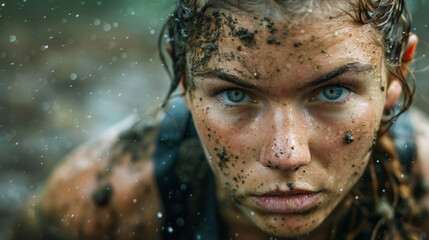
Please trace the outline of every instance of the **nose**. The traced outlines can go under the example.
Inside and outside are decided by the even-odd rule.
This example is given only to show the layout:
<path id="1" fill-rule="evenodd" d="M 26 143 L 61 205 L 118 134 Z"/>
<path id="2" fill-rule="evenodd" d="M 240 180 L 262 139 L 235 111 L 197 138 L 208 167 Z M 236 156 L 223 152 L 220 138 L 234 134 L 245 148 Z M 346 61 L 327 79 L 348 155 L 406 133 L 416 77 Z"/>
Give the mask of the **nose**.
<path id="1" fill-rule="evenodd" d="M 265 136 L 266 140 L 266 145 L 263 146 L 260 153 L 260 163 L 267 167 L 289 171 L 291 170 L 295 170 L 310 163 L 311 156 L 310 153 L 307 134 L 308 129 L 305 118 L 301 112 L 294 107 L 287 107 L 283 106 L 275 109 L 264 118 L 269 124 L 264 126 L 270 126 L 270 129 Z"/>

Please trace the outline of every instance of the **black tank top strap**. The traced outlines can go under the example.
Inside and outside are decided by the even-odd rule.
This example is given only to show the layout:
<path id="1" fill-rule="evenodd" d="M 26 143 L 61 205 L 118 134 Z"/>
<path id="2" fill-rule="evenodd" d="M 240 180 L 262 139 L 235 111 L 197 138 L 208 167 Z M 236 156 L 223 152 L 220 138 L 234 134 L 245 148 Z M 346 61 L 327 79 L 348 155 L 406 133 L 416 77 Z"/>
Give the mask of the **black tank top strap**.
<path id="1" fill-rule="evenodd" d="M 187 210 L 186 201 L 185 199 L 189 193 L 189 189 L 184 188 L 180 183 L 179 178 L 175 173 L 175 169 L 177 164 L 176 158 L 181 142 L 192 134 L 196 134 L 192 129 L 190 125 L 191 119 L 190 115 L 182 99 L 176 99 L 171 101 L 166 110 L 166 115 L 160 124 L 156 149 L 154 155 L 154 165 L 155 177 L 165 210 L 164 215 L 158 214 L 158 217 L 164 217 L 164 223 L 162 229 L 162 236 L 164 240 L 171 239 L 178 239 L 184 228 Z"/>
<path id="2" fill-rule="evenodd" d="M 205 189 L 202 201 L 200 211 L 195 214 L 198 220 L 195 226 L 189 226 L 188 215 L 190 208 L 190 200 L 193 196 L 193 190 L 191 184 L 187 184 L 183 180 L 183 176 L 179 176 L 177 171 L 181 145 L 188 140 L 198 137 L 190 114 L 182 98 L 171 101 L 166 110 L 167 115 L 160 124 L 159 129 L 157 145 L 154 155 L 155 177 L 165 210 L 164 215 L 164 223 L 161 230 L 163 240 L 174 240 L 183 239 L 183 236 L 191 236 L 192 239 L 201 240 L 216 240 L 220 239 L 221 230 L 217 210 L 216 193 L 215 189 L 214 178 L 210 170 L 202 183 Z M 191 230 L 192 232 L 185 232 Z"/>

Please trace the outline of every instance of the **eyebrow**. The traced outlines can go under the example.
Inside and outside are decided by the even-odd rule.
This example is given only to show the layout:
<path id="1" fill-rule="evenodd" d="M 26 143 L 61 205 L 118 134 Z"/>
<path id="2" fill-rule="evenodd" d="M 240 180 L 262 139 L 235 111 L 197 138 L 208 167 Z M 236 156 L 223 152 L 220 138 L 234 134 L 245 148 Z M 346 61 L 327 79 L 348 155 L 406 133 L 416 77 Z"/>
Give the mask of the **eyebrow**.
<path id="1" fill-rule="evenodd" d="M 375 68 L 374 67 L 374 66 L 370 64 L 357 62 L 350 62 L 322 76 L 305 84 L 304 86 L 300 88 L 300 90 L 307 87 L 316 86 L 328 81 L 338 76 L 347 72 L 362 72 L 369 71 Z"/>
<path id="2" fill-rule="evenodd" d="M 218 78 L 222 80 L 227 81 L 242 87 L 245 88 L 251 89 L 255 89 L 259 88 L 255 85 L 248 83 L 244 81 L 239 77 L 235 75 L 227 73 L 225 69 L 215 69 L 207 71 L 195 73 L 194 76 L 203 77 L 213 77 Z"/>
<path id="3" fill-rule="evenodd" d="M 305 88 L 319 85 L 347 72 L 363 72 L 368 71 L 374 69 L 374 66 L 370 64 L 357 62 L 351 62 L 345 64 L 334 70 L 318 78 L 307 83 L 302 87 L 299 88 L 299 90 L 305 89 Z M 256 85 L 248 83 L 243 80 L 239 77 L 235 75 L 227 73 L 227 70 L 223 69 L 214 69 L 208 71 L 195 73 L 194 76 L 201 77 L 214 77 L 235 84 L 244 88 L 251 89 L 259 89 Z"/>

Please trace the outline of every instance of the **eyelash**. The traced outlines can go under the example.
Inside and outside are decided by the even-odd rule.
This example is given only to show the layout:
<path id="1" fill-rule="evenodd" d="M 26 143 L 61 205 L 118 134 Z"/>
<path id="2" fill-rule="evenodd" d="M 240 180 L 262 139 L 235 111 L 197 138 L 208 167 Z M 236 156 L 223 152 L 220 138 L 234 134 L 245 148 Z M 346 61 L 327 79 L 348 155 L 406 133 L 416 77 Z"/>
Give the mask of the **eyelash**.
<path id="1" fill-rule="evenodd" d="M 237 87 L 224 86 L 220 86 L 220 87 L 208 91 L 208 96 L 211 97 L 216 97 L 216 100 L 215 105 L 220 108 L 229 110 L 232 109 L 239 107 L 240 107 L 240 104 L 226 104 L 222 102 L 223 101 L 219 99 L 218 95 L 223 92 L 226 91 L 230 90 L 239 89 L 243 91 L 247 94 L 249 93 L 245 90 Z"/>
<path id="2" fill-rule="evenodd" d="M 319 87 L 313 92 L 317 94 L 313 94 L 311 95 L 315 96 L 321 92 L 325 88 L 334 86 L 343 88 L 349 91 L 349 94 L 343 99 L 339 101 L 324 101 L 324 104 L 337 105 L 342 105 L 346 103 L 351 100 L 350 97 L 350 95 L 356 91 L 355 87 L 352 86 L 347 84 L 337 83 L 332 83 Z M 311 102 L 315 102 L 319 100 L 315 100 Z M 314 98 L 316 98 L 317 97 L 312 97 L 311 100 Z"/>

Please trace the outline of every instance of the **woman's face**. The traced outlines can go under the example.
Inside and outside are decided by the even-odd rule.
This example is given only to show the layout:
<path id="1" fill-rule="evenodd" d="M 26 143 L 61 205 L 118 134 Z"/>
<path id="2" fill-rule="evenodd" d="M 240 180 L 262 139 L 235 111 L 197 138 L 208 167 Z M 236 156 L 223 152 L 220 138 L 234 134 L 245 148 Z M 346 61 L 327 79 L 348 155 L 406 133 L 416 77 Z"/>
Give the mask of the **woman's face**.
<path id="1" fill-rule="evenodd" d="M 195 50 L 189 57 L 188 63 L 194 85 L 187 93 L 187 101 L 208 160 L 216 178 L 219 190 L 227 192 L 237 208 L 262 230 L 272 235 L 287 237 L 299 235 L 312 231 L 322 223 L 357 182 L 367 165 L 379 125 L 386 96 L 386 80 L 382 71 L 382 48 L 375 43 L 375 37 L 370 26 L 357 24 L 348 16 L 331 17 L 327 15 L 310 16 L 293 23 L 277 18 L 254 17 L 248 14 L 236 12 L 221 14 L 209 12 L 201 28 L 201 42 L 197 42 Z"/>

